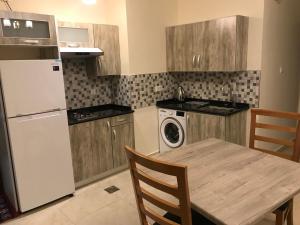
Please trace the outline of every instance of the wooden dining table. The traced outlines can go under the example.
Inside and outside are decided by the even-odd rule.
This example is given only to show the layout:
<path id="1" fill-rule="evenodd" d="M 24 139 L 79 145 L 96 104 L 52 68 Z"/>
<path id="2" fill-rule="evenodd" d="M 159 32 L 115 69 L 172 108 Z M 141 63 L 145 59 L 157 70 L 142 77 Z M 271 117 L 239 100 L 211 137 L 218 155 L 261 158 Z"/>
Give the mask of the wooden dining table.
<path id="1" fill-rule="evenodd" d="M 300 192 L 300 164 L 284 159 L 221 140 L 217 139 L 209 139 L 177 149 L 154 156 L 156 159 L 188 166 L 188 181 L 192 208 L 217 224 L 234 225 L 247 225 L 254 224 L 263 219 L 266 214 L 271 213 L 276 209 L 291 199 Z"/>

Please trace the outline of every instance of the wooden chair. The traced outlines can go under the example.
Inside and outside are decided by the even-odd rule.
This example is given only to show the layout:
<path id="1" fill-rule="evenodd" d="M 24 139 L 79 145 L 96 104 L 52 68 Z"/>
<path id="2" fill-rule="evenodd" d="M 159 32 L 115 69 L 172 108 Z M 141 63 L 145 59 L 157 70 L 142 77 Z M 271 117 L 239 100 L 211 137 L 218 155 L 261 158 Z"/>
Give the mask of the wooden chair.
<path id="1" fill-rule="evenodd" d="M 130 170 L 136 198 L 141 225 L 149 225 L 147 217 L 152 219 L 156 224 L 163 225 L 192 225 L 192 213 L 198 222 L 194 224 L 200 225 L 213 224 L 200 215 L 195 213 L 196 212 L 191 213 L 191 206 L 189 194 L 187 174 L 187 166 L 176 165 L 159 161 L 143 155 L 126 146 L 125 148 L 130 167 Z M 156 178 L 139 169 L 136 165 L 140 165 L 147 169 L 155 171 L 159 173 L 176 177 L 177 185 L 172 185 Z M 140 181 L 141 181 L 158 190 L 173 196 L 177 199 L 179 203 L 178 205 L 155 195 L 146 190 L 140 185 Z M 165 216 L 161 215 L 148 207 L 144 205 L 144 200 L 161 209 L 168 212 Z"/>
<path id="2" fill-rule="evenodd" d="M 300 154 L 300 114 L 296 113 L 275 111 L 260 109 L 252 109 L 251 114 L 250 143 L 249 144 L 250 148 L 254 149 L 280 157 L 297 162 L 299 162 Z M 291 200 L 285 204 L 275 211 L 276 217 L 276 225 L 283 225 L 286 220 L 288 225 L 293 225 L 293 200 Z M 256 147 L 255 141 L 260 141 L 280 145 L 288 147 L 292 149 L 292 155 L 285 154 L 280 152 L 276 152 Z M 281 132 L 289 133 L 295 135 L 295 139 L 291 140 L 287 140 L 282 138 L 275 138 L 258 135 L 256 132 L 257 129 L 262 129 Z M 265 123 L 257 121 L 257 116 L 290 120 L 294 120 L 297 124 L 296 127 L 285 126 Z"/>

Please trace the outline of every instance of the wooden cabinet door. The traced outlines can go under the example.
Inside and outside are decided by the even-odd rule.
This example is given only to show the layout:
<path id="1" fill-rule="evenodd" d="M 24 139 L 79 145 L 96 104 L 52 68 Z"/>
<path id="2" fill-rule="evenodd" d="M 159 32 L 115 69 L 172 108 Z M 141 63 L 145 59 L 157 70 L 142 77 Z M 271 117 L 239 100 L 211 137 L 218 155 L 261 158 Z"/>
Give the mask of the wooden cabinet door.
<path id="1" fill-rule="evenodd" d="M 107 171 L 113 168 L 112 142 L 111 141 L 111 132 L 110 119 L 100 119 L 102 120 L 98 120 L 91 122 L 92 147 L 92 154 L 93 158 L 91 162 L 93 170 L 93 175 L 97 175 Z"/>
<path id="2" fill-rule="evenodd" d="M 207 24 L 207 31 L 205 34 L 207 42 L 207 50 L 205 54 L 207 58 L 208 64 L 208 71 L 235 71 L 236 41 L 236 17 L 229 17 L 210 21 L 206 22 Z"/>
<path id="3" fill-rule="evenodd" d="M 235 143 L 241 145 L 246 145 L 246 125 L 247 113 L 246 111 L 244 112 L 236 113 L 236 114 L 226 117 L 226 136 L 225 140 L 229 142 Z"/>
<path id="4" fill-rule="evenodd" d="M 99 63 L 100 68 L 99 75 L 120 75 L 121 73 L 120 47 L 119 38 L 119 30 L 117 26 L 109 25 L 104 25 L 94 24 L 94 39 L 95 47 L 102 49 L 104 52 L 104 56 L 99 57 Z"/>
<path id="5" fill-rule="evenodd" d="M 193 47 L 192 38 L 193 40 L 192 33 L 193 27 L 192 23 L 187 25 L 184 25 L 169 27 L 166 30 L 166 34 L 167 56 L 167 65 L 168 71 L 173 72 L 187 71 L 189 67 L 190 71 L 193 66 Z"/>
<path id="6" fill-rule="evenodd" d="M 245 70 L 247 66 L 248 30 L 249 19 L 247 17 L 239 16 L 233 16 L 224 18 L 191 24 L 169 27 L 166 29 L 167 51 L 167 68 L 169 72 L 176 71 L 230 71 Z"/>
<path id="7" fill-rule="evenodd" d="M 57 38 L 56 31 L 55 20 L 54 16 L 41 14 L 30 13 L 10 11 L 6 11 L 0 10 L 0 45 L 17 46 L 40 46 L 53 47 L 57 46 Z M 10 19 L 11 25 L 5 27 L 4 23 L 4 19 Z M 31 28 L 26 28 L 26 21 L 28 20 L 32 22 Z M 13 20 L 17 27 L 18 25 L 18 29 L 14 29 L 12 24 Z"/>
<path id="8" fill-rule="evenodd" d="M 113 164 L 114 168 L 118 168 L 119 167 L 127 164 L 127 160 L 124 148 L 127 144 L 130 147 L 134 147 L 134 130 L 133 123 L 126 123 L 128 124 L 124 124 L 116 126 L 112 128 L 112 135 L 113 135 L 112 139 L 113 145 L 112 143 L 113 149 Z"/>
<path id="9" fill-rule="evenodd" d="M 93 174 L 93 166 L 91 162 L 93 161 L 92 139 L 91 132 L 91 123 L 83 123 L 79 124 L 73 125 L 69 127 L 71 147 L 72 152 L 72 156 L 74 175 L 75 183 L 76 183 L 92 176 Z"/>
<path id="10" fill-rule="evenodd" d="M 79 47 L 94 48 L 94 44 L 93 25 L 88 23 L 84 23 L 68 22 L 58 21 L 59 46 L 62 47 Z"/>
<path id="11" fill-rule="evenodd" d="M 113 168 L 113 160 L 112 151 L 111 134 L 110 119 L 102 119 L 95 121 L 77 124 L 69 127 L 70 134 L 72 154 L 74 175 L 75 179 L 75 183 L 86 180 L 109 170 Z"/>
<path id="12" fill-rule="evenodd" d="M 187 132 L 187 143 L 189 144 L 206 139 L 211 138 L 217 138 L 225 140 L 225 117 L 221 116 L 212 115 L 197 113 L 190 113 L 189 111 L 188 115 Z"/>
<path id="13" fill-rule="evenodd" d="M 209 40 L 208 35 L 206 35 L 208 22 L 200 22 L 202 23 L 197 23 L 193 24 L 193 38 L 192 42 L 193 46 L 192 63 L 192 71 L 207 71 L 208 69 L 208 58 L 207 56 Z"/>

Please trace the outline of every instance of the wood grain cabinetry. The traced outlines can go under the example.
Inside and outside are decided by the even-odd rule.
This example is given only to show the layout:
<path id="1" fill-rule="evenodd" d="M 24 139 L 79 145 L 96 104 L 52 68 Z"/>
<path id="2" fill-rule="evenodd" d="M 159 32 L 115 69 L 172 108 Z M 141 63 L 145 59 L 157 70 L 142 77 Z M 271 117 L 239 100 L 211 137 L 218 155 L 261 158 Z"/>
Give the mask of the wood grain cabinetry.
<path id="1" fill-rule="evenodd" d="M 123 115 L 121 116 L 97 120 L 73 125 L 69 127 L 72 153 L 73 166 L 75 183 L 79 186 L 83 185 L 101 178 L 102 175 L 108 175 L 116 169 L 126 166 L 127 162 L 124 149 L 125 144 L 131 147 L 134 147 L 134 135 L 132 114 L 130 115 Z M 125 123 L 117 123 L 112 127 L 112 122 L 116 120 L 116 122 L 118 117 L 120 119 L 125 118 L 121 121 L 127 121 L 127 118 L 131 118 Z"/>
<path id="2" fill-rule="evenodd" d="M 213 137 L 221 139 L 225 139 L 225 117 L 205 114 L 199 113 L 191 113 L 189 112 L 187 116 L 188 120 L 187 131 L 187 140 L 188 144 L 189 144 L 203 140 L 209 138 L 213 138 Z"/>
<path id="3" fill-rule="evenodd" d="M 167 49 L 167 63 L 168 71 L 228 71 L 245 70 L 247 66 L 248 30 L 248 18 L 241 16 L 235 16 L 191 24 L 169 27 L 166 29 Z"/>
<path id="4" fill-rule="evenodd" d="M 59 45 L 61 47 L 78 47 L 93 48 L 94 46 L 94 36 L 93 25 L 88 23 L 80 23 L 72 22 L 58 21 L 58 25 Z"/>
<path id="5" fill-rule="evenodd" d="M 4 11 L 0 11 L 0 45 L 17 46 L 47 46 L 45 47 L 53 46 L 57 46 L 57 38 L 56 31 L 55 20 L 54 16 L 48 15 L 30 13 L 16 12 Z"/>
<path id="6" fill-rule="evenodd" d="M 98 70 L 99 75 L 120 75 L 121 73 L 120 47 L 119 38 L 119 30 L 118 26 L 94 24 L 93 26 L 94 34 L 94 39 L 95 47 L 102 49 L 104 51 L 104 55 L 100 57 L 99 58 L 99 72 Z"/>
<path id="7" fill-rule="evenodd" d="M 83 180 L 89 178 L 113 168 L 112 156 L 111 145 L 111 128 L 109 125 L 109 119 L 104 119 L 91 122 L 77 124 L 77 125 L 70 126 L 70 133 L 72 154 L 74 173 L 75 183 Z"/>
<path id="8" fill-rule="evenodd" d="M 116 75 L 120 75 L 121 73 L 120 45 L 119 40 L 119 30 L 118 26 L 98 24 L 84 23 L 68 22 L 58 21 L 59 47 L 71 47 L 94 48 L 100 48 L 104 53 L 104 55 L 97 57 L 86 58 L 86 64 L 87 74 L 90 76 L 99 76 Z"/>
<path id="9" fill-rule="evenodd" d="M 242 145 L 246 145 L 246 112 L 242 112 L 238 113 L 228 116 L 221 116 L 204 114 L 200 113 L 188 112 L 187 117 L 187 143 L 189 144 L 204 140 L 210 138 L 216 138 L 225 140 L 234 143 Z"/>
<path id="10" fill-rule="evenodd" d="M 114 168 L 117 168 L 123 165 L 127 165 L 127 159 L 126 154 L 124 148 L 126 145 L 132 147 L 133 149 L 134 145 L 134 132 L 133 123 L 125 123 L 127 124 L 118 125 L 112 128 L 113 136 L 113 164 Z"/>

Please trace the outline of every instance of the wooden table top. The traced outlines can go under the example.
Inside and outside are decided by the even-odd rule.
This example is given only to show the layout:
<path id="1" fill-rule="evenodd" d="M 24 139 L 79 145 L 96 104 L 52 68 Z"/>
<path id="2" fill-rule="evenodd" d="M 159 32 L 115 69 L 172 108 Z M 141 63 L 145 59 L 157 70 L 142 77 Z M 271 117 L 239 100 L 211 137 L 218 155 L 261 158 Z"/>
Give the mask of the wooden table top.
<path id="1" fill-rule="evenodd" d="M 248 225 L 260 221 L 264 215 L 273 211 L 300 192 L 300 164 L 244 147 L 216 139 L 209 139 L 201 142 L 186 146 L 180 149 L 164 153 L 154 156 L 156 158 L 165 161 L 186 165 L 188 166 L 188 178 L 192 207 L 204 215 L 217 224 L 236 225 Z"/>

